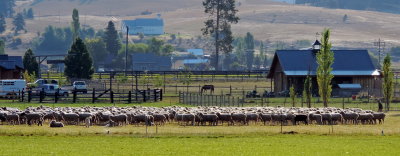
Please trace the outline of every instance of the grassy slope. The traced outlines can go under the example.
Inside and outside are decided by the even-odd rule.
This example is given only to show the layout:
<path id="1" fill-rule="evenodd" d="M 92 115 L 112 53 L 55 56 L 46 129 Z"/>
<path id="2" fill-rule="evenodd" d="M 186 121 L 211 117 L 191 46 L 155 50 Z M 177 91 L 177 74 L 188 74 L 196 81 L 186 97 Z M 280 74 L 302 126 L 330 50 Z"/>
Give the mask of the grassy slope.
<path id="1" fill-rule="evenodd" d="M 272 3 L 260 0 L 255 0 L 251 1 L 242 1 L 242 5 L 238 7 L 239 11 L 240 23 L 232 27 L 235 34 L 239 35 L 243 35 L 247 32 L 252 32 L 257 39 L 273 41 L 288 41 L 288 42 L 305 39 L 310 40 L 315 39 L 315 33 L 321 31 L 325 28 L 332 28 L 332 40 L 334 46 L 342 46 L 364 48 L 373 48 L 372 42 L 379 37 L 384 39 L 394 45 L 399 45 L 400 42 L 397 37 L 399 30 L 400 15 L 366 11 L 347 10 L 337 9 L 329 9 L 306 6 L 298 6 L 276 3 Z M 64 26 L 69 26 L 71 21 L 71 13 L 73 8 L 79 8 L 81 17 L 81 24 L 89 25 L 98 29 L 103 29 L 111 18 L 110 13 L 119 19 L 130 19 L 142 17 L 155 17 L 155 15 L 145 16 L 137 16 L 138 13 L 148 8 L 152 11 L 161 12 L 165 20 L 166 26 L 165 31 L 168 33 L 176 33 L 187 34 L 192 36 L 201 35 L 200 29 L 203 25 L 206 16 L 201 7 L 201 0 L 171 0 L 163 1 L 159 0 L 151 1 L 139 1 L 121 0 L 117 3 L 107 0 L 102 0 L 94 1 L 89 4 L 82 4 L 72 1 L 65 1 L 49 0 L 33 6 L 25 5 L 19 5 L 19 10 L 29 7 L 33 7 L 36 16 L 35 20 L 27 20 L 27 26 L 28 34 L 21 35 L 24 43 L 29 43 L 33 37 L 35 37 L 37 32 L 42 32 L 47 25 Z M 345 24 L 342 20 L 344 13 L 348 15 L 349 19 Z M 119 27 L 118 20 L 117 21 L 117 27 Z M 9 23 L 9 28 L 11 31 L 11 26 Z"/>

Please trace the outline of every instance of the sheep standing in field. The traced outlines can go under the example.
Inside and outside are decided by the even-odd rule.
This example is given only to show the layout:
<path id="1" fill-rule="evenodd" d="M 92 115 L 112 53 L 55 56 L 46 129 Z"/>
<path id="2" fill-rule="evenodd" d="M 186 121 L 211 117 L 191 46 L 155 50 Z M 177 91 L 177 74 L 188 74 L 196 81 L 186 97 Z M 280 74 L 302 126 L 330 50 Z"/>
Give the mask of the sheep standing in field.
<path id="1" fill-rule="evenodd" d="M 64 127 L 64 124 L 61 122 L 57 122 L 54 120 L 53 119 L 50 123 L 50 127 L 53 128 L 60 127 Z"/>
<path id="2" fill-rule="evenodd" d="M 85 127 L 89 128 L 91 125 L 91 121 L 92 117 L 87 117 L 85 120 Z"/>

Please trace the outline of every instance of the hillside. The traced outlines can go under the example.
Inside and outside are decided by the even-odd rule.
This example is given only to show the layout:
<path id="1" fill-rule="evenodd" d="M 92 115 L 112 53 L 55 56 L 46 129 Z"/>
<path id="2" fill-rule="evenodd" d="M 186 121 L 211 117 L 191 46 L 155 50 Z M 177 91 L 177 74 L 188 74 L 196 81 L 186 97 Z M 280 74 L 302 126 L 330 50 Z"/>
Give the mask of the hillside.
<path id="1" fill-rule="evenodd" d="M 400 1 L 396 0 L 296 0 L 296 4 L 308 4 L 308 5 L 324 7 L 331 8 L 351 9 L 360 10 L 368 10 L 384 12 L 393 13 L 400 13 Z"/>
<path id="2" fill-rule="evenodd" d="M 239 24 L 233 26 L 233 31 L 235 35 L 243 35 L 247 32 L 252 32 L 256 39 L 274 42 L 282 41 L 287 42 L 294 42 L 298 40 L 314 40 L 317 32 L 321 32 L 325 28 L 332 28 L 333 47 L 363 48 L 374 49 L 372 42 L 382 37 L 387 43 L 387 47 L 396 45 L 400 45 L 400 41 L 398 38 L 400 30 L 400 15 L 380 12 L 322 8 L 309 6 L 295 5 L 291 5 L 263 0 L 242 0 L 240 6 L 238 7 L 240 20 Z M 26 20 L 28 33 L 20 35 L 24 43 L 28 43 L 36 36 L 38 32 L 43 32 L 44 28 L 49 25 L 60 26 L 69 26 L 71 21 L 71 12 L 73 8 L 78 8 L 80 12 L 82 25 L 88 25 L 97 29 L 104 29 L 108 20 L 115 20 L 119 29 L 119 22 L 123 19 L 132 19 L 142 17 L 155 17 L 155 14 L 143 16 L 139 13 L 147 9 L 156 13 L 161 13 L 166 25 L 165 29 L 166 33 L 178 33 L 194 37 L 202 34 L 200 30 L 207 15 L 204 14 L 201 5 L 202 0 L 150 0 L 146 1 L 136 0 L 117 0 L 119 2 L 107 0 L 93 0 L 83 4 L 79 1 L 61 0 L 44 0 L 33 5 L 30 3 L 22 3 L 16 7 L 20 10 L 24 8 L 32 7 L 35 12 L 35 20 Z M 22 54 L 26 47 L 22 47 L 17 50 L 8 50 L 14 53 Z M 343 23 L 343 15 L 348 14 L 348 20 Z M 6 33 L 1 36 L 11 35 L 11 30 Z M 13 27 L 9 24 L 9 30 Z"/>

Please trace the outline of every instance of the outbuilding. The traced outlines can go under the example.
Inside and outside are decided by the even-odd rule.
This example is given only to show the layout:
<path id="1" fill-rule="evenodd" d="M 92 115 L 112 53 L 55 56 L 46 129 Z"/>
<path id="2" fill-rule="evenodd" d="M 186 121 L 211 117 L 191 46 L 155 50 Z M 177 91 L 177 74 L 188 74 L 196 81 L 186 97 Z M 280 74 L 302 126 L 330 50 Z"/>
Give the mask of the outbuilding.
<path id="1" fill-rule="evenodd" d="M 320 44 L 318 40 L 314 44 L 312 49 L 306 50 L 277 50 L 274 56 L 269 73 L 268 73 L 267 78 L 273 79 L 273 91 L 276 93 L 283 92 L 287 92 L 293 84 L 298 94 L 303 91 L 304 82 L 307 75 L 311 75 L 312 79 L 313 93 L 318 94 L 318 88 L 316 77 L 316 73 L 318 66 L 316 60 L 316 56 L 319 51 Z M 339 97 L 340 87 L 341 84 L 346 84 L 361 85 L 361 91 L 365 91 L 372 95 L 380 95 L 382 86 L 381 83 L 381 72 L 375 67 L 367 50 L 332 50 L 334 54 L 334 60 L 332 73 L 334 77 L 332 81 L 333 95 L 338 94 Z"/>

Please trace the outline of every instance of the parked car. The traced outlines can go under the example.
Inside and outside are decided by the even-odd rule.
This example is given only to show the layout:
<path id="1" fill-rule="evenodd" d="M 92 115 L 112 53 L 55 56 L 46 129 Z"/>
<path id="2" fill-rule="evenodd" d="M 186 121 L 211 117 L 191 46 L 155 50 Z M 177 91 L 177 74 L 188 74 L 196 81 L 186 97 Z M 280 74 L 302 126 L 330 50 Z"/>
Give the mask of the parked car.
<path id="1" fill-rule="evenodd" d="M 86 81 L 75 81 L 74 83 L 73 81 L 73 86 L 74 90 L 78 92 L 87 93 L 87 86 L 85 82 Z"/>
<path id="2" fill-rule="evenodd" d="M 35 93 L 38 95 L 39 95 L 40 91 L 44 91 L 45 96 L 54 96 L 57 92 L 58 90 L 58 96 L 63 96 L 67 97 L 69 96 L 69 92 L 66 90 L 59 88 L 60 87 L 56 84 L 45 84 L 41 87 L 43 88 L 37 88 Z"/>
<path id="3" fill-rule="evenodd" d="M 9 97 L 17 95 L 18 92 L 24 90 L 26 86 L 26 82 L 27 81 L 18 79 L 19 80 L 0 80 L 0 96 L 5 97 Z"/>
<path id="4" fill-rule="evenodd" d="M 31 88 L 43 88 L 43 85 L 48 84 L 56 84 L 57 86 L 58 82 L 57 80 L 49 80 L 43 79 L 39 79 L 37 80 L 33 83 L 28 83 L 27 86 Z"/>

